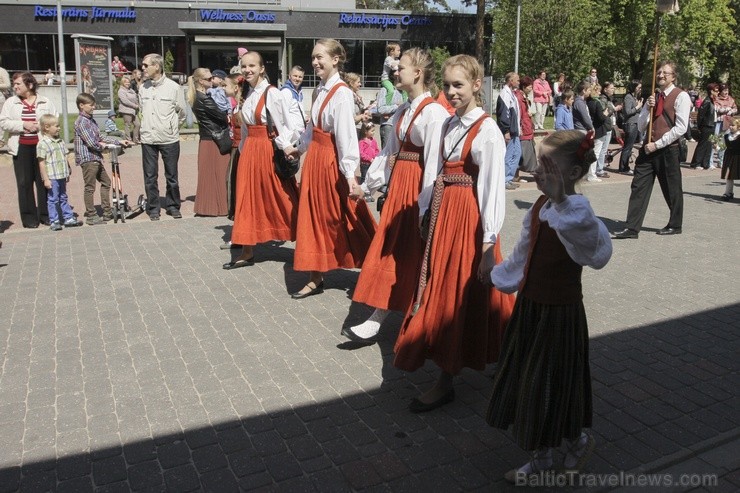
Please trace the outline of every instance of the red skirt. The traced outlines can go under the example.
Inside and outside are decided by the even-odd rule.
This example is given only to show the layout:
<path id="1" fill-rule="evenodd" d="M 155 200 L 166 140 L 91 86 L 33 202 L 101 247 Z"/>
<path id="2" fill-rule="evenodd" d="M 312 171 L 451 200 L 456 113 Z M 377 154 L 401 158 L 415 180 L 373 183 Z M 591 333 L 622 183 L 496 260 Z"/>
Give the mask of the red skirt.
<path id="1" fill-rule="evenodd" d="M 409 308 L 396 341 L 394 366 L 410 372 L 422 366 L 430 358 L 444 371 L 454 375 L 464 367 L 481 370 L 488 364 L 498 360 L 503 335 L 516 299 L 476 280 L 480 261 L 483 235 L 479 210 L 473 187 L 447 185 L 444 190 L 433 239 L 427 284 L 418 312 L 412 316 Z M 496 241 L 494 251 L 496 264 L 501 263 L 500 241 Z"/>
<path id="2" fill-rule="evenodd" d="M 221 155 L 215 142 L 201 139 L 199 143 L 198 154 L 198 169 L 196 195 L 194 206 L 194 213 L 203 216 L 226 216 L 228 212 L 228 205 L 226 184 L 230 155 Z"/>
<path id="3" fill-rule="evenodd" d="M 356 201 L 349 198 L 349 189 L 346 179 L 338 173 L 337 157 L 332 135 L 314 127 L 312 140 L 308 149 L 301 174 L 301 191 L 298 212 L 297 236 L 294 261 L 294 270 L 325 272 L 339 268 L 356 268 L 361 266 L 370 245 L 377 226 L 364 200 Z"/>
<path id="4" fill-rule="evenodd" d="M 381 214 L 379 227 L 371 244 L 363 265 L 353 297 L 353 301 L 364 303 L 376 308 L 403 311 L 407 310 L 412 301 L 416 290 L 424 247 L 420 234 L 418 198 L 423 169 L 418 162 L 398 160 L 394 167 L 388 195 Z"/>
<path id="5" fill-rule="evenodd" d="M 296 229 L 298 190 L 295 178 L 281 180 L 276 174 L 274 170 L 272 145 L 267 135 L 266 128 L 251 126 L 240 156 L 237 170 L 235 215 L 231 241 L 240 245 L 254 245 L 271 240 L 286 241 L 294 241 L 296 237 Z"/>

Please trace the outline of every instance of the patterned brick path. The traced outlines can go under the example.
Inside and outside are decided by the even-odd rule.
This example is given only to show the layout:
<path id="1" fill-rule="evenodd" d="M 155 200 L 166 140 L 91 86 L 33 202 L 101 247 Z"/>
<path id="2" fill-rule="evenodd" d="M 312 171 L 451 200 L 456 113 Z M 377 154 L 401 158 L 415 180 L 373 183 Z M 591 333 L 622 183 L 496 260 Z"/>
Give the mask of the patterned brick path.
<path id="1" fill-rule="evenodd" d="M 0 269 L 0 491 L 221 491 L 262 489 L 268 491 L 499 491 L 508 489 L 502 474 L 527 459 L 506 434 L 489 428 L 482 419 L 491 387 L 492 367 L 482 373 L 466 370 L 456 379 L 457 401 L 425 416 L 407 412 L 408 401 L 430 385 L 437 373 L 431 364 L 410 375 L 392 367 L 392 346 L 401 318 L 395 315 L 384 325 L 379 345 L 353 350 L 339 334 L 342 324 L 359 322 L 370 311 L 350 302 L 357 271 L 329 273 L 326 294 L 296 302 L 287 294 L 303 285 L 306 275 L 292 271 L 292 243 L 259 246 L 256 266 L 227 272 L 220 267 L 233 253 L 217 249 L 231 225 L 220 218 L 193 218 L 191 198 L 183 204 L 184 219 L 150 222 L 145 215 L 124 223 L 72 229 L 54 233 L 47 229 L 25 230 L 19 227 L 12 166 L 0 158 L 0 212 L 4 221 Z M 667 222 L 667 211 L 657 186 L 640 239 L 615 242 L 613 261 L 602 271 L 584 271 L 585 302 L 590 321 L 597 449 L 586 471 L 594 473 L 645 472 L 667 474 L 717 474 L 719 484 L 708 491 L 737 491 L 740 486 L 740 399 L 738 395 L 740 304 L 737 293 L 740 232 L 738 203 L 719 202 L 723 187 L 717 172 L 685 171 L 685 234 L 666 238 L 653 234 Z M 582 186 L 598 213 L 612 230 L 625 218 L 630 179 L 615 175 L 602 183 Z M 532 183 L 508 194 L 503 250 L 511 251 L 524 213 L 538 195 Z M 124 187 L 133 199 L 143 190 L 138 149 L 123 156 Z M 181 169 L 182 197 L 194 196 L 196 142 L 184 142 Z M 72 204 L 82 212 L 80 172 L 75 173 L 70 187 Z M 583 490 L 607 490 L 610 486 L 589 484 Z M 664 491 L 686 491 L 691 487 L 675 486 Z"/>

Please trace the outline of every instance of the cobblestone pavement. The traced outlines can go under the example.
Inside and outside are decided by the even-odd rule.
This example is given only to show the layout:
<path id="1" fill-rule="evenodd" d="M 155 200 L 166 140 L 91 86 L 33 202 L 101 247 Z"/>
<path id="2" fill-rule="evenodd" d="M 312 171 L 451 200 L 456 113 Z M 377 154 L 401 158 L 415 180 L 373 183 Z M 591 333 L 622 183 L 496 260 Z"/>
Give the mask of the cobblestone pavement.
<path id="1" fill-rule="evenodd" d="M 184 219 L 150 222 L 144 215 L 126 222 L 54 232 L 19 228 L 11 165 L 0 162 L 0 209 L 4 217 L 0 264 L 0 491 L 221 491 L 261 489 L 267 491 L 508 491 L 502 474 L 527 459 L 506 433 L 488 428 L 483 419 L 494 371 L 464 371 L 456 379 L 457 401 L 423 416 L 407 412 L 408 401 L 431 384 L 437 373 L 432 363 L 411 374 L 392 367 L 392 348 L 401 315 L 384 323 L 380 344 L 356 350 L 339 335 L 341 326 L 362 320 L 370 311 L 349 301 L 358 273 L 352 270 L 329 273 L 326 293 L 297 302 L 287 295 L 304 284 L 306 275 L 292 271 L 292 243 L 259 246 L 256 266 L 228 272 L 220 268 L 234 253 L 217 248 L 231 227 L 223 218 L 192 218 L 192 198 L 183 204 Z M 675 486 L 661 491 L 690 491 L 678 481 L 698 481 L 687 474 L 714 474 L 718 483 L 695 491 L 737 491 L 740 487 L 740 405 L 738 373 L 740 301 L 737 294 L 740 230 L 739 204 L 718 201 L 723 189 L 718 173 L 685 170 L 685 222 L 682 236 L 660 237 L 653 233 L 667 222 L 667 210 L 657 186 L 640 239 L 615 242 L 613 260 L 603 271 L 584 271 L 585 303 L 590 323 L 597 449 L 586 472 L 616 476 L 590 476 L 570 489 L 607 490 L 620 485 L 619 472 L 670 474 Z M 581 186 L 611 230 L 625 218 L 630 179 L 615 175 L 601 183 Z M 538 195 L 531 182 L 508 194 L 502 250 L 511 251 L 524 213 Z M 181 162 L 182 197 L 194 196 L 196 142 L 185 142 Z M 134 199 L 142 189 L 138 150 L 130 150 L 123 158 L 126 189 Z M 82 211 L 80 172 L 70 184 L 72 204 Z"/>

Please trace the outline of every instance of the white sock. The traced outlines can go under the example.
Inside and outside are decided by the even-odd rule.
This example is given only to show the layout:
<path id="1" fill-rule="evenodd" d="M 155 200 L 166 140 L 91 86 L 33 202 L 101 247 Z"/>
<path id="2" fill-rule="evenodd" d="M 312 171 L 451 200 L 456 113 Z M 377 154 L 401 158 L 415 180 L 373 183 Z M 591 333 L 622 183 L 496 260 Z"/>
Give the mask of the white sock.
<path id="1" fill-rule="evenodd" d="M 381 325 L 390 312 L 391 311 L 387 310 L 376 308 L 366 322 L 350 328 L 354 333 L 360 337 L 365 338 L 373 337 L 378 334 Z"/>
<path id="2" fill-rule="evenodd" d="M 734 180 L 726 179 L 726 186 L 725 193 L 729 195 L 733 194 L 734 188 Z"/>
<path id="3" fill-rule="evenodd" d="M 573 469 L 586 451 L 586 445 L 588 441 L 588 436 L 586 433 L 582 432 L 581 436 L 576 440 L 568 442 L 568 449 L 564 461 L 564 467 L 567 469 Z"/>
<path id="4" fill-rule="evenodd" d="M 518 470 L 518 472 L 528 475 L 551 469 L 553 463 L 552 456 L 552 448 L 541 448 L 533 453 L 533 459 L 522 466 Z"/>

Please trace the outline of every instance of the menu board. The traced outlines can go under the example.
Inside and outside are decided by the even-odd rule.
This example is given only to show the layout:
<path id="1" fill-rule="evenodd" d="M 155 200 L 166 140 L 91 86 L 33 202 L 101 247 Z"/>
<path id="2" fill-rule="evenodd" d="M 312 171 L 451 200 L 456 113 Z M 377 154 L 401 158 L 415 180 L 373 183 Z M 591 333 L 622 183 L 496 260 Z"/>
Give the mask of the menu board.
<path id="1" fill-rule="evenodd" d="M 77 63 L 77 86 L 79 91 L 90 94 L 95 97 L 97 109 L 109 109 L 114 107 L 111 95 L 111 74 L 110 47 L 109 42 L 82 38 L 76 38 L 75 42 Z"/>

